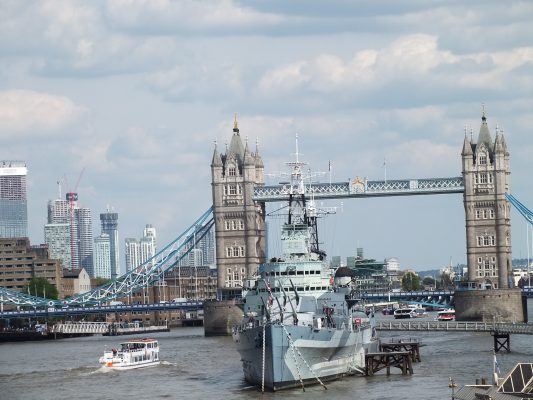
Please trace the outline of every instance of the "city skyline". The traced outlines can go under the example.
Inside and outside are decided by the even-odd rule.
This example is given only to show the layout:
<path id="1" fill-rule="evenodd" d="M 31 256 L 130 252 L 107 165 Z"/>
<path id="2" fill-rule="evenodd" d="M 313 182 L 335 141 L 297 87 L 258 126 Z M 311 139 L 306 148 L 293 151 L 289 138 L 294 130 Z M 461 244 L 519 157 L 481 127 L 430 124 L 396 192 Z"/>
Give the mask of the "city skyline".
<path id="1" fill-rule="evenodd" d="M 28 163 L 28 226 L 31 243 L 44 243 L 42 227 L 47 219 L 42 204 L 56 196 L 55 183 L 66 175 L 71 183 L 84 170 L 77 189 L 83 206 L 101 214 L 111 203 L 120 215 L 120 237 L 132 237 L 148 221 L 158 228 L 158 241 L 162 246 L 175 238 L 212 204 L 209 167 L 215 139 L 221 151 L 229 140 L 236 111 L 243 140 L 258 141 L 267 174 L 278 173 L 293 156 L 295 134 L 299 134 L 301 157 L 328 182 L 330 168 L 332 181 L 346 181 L 360 175 L 370 180 L 458 176 L 461 172 L 461 149 L 465 133 L 477 135 L 481 121 L 481 106 L 485 103 L 488 126 L 493 138 L 497 123 L 503 130 L 510 154 L 512 194 L 532 209 L 533 190 L 528 184 L 533 145 L 528 132 L 533 123 L 533 79 L 530 72 L 533 61 L 533 3 L 514 1 L 505 4 L 495 1 L 429 3 L 395 2 L 394 7 L 387 3 L 335 2 L 320 5 L 228 1 L 220 2 L 66 2 L 7 2 L 0 7 L 1 15 L 12 23 L 3 26 L 0 38 L 0 127 L 5 155 Z M 420 269 L 467 262 L 464 211 L 461 194 L 402 198 L 359 199 L 325 203 L 338 208 L 321 232 L 329 255 L 351 255 L 362 246 L 369 257 L 380 259 L 397 256 L 402 266 Z M 522 217 L 512 210 L 512 258 L 526 258 L 531 251 Z M 268 233 L 275 234 L 277 221 L 273 220 Z M 274 178 L 265 178 L 267 184 L 278 183 Z M 75 188 L 64 182 L 67 192 Z"/>

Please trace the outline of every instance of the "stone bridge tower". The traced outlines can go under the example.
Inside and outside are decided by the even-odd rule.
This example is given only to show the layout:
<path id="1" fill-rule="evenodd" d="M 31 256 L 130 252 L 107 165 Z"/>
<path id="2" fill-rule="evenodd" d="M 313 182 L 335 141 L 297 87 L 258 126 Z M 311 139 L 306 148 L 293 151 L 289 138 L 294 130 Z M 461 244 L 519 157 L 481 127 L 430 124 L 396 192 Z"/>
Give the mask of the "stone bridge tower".
<path id="1" fill-rule="evenodd" d="M 472 139 L 465 137 L 462 153 L 462 166 L 465 191 L 464 196 L 464 203 L 466 219 L 466 229 L 468 280 L 476 283 L 477 288 L 486 288 L 503 289 L 512 287 L 511 259 L 510 216 L 510 205 L 504 194 L 509 191 L 510 170 L 509 165 L 509 154 L 503 134 L 496 126 L 496 136 L 493 143 L 484 111 L 478 138 L 476 143 L 472 143 Z"/>
<path id="2" fill-rule="evenodd" d="M 215 222 L 216 252 L 216 260 L 218 271 L 218 300 L 229 300 L 240 296 L 245 279 L 254 275 L 257 271 L 258 265 L 265 261 L 265 204 L 253 201 L 254 186 L 259 185 L 264 185 L 264 165 L 257 146 L 254 154 L 249 151 L 247 139 L 243 147 L 236 117 L 235 118 L 233 133 L 229 146 L 224 154 L 219 153 L 215 145 L 211 166 L 212 181 L 213 210 Z"/>
<path id="3" fill-rule="evenodd" d="M 464 183 L 464 203 L 466 223 L 466 236 L 468 279 L 467 285 L 455 291 L 456 318 L 460 321 L 517 322 L 527 321 L 527 306 L 521 295 L 521 290 L 513 287 L 512 274 L 510 205 L 504 194 L 510 190 L 510 177 L 509 154 L 503 132 L 496 127 L 496 134 L 493 142 L 487 123 L 487 119 L 483 108 L 481 125 L 476 143 L 465 135 L 462 152 L 462 171 Z"/>

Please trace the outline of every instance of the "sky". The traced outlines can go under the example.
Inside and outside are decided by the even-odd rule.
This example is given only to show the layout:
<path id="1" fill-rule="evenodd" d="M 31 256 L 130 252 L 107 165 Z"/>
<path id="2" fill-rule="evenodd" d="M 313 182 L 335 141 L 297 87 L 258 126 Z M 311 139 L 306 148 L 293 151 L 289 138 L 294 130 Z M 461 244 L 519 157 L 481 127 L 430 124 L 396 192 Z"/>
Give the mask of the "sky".
<path id="1" fill-rule="evenodd" d="M 146 223 L 157 228 L 159 248 L 174 239 L 211 205 L 210 164 L 215 141 L 221 150 L 231 137 L 235 112 L 238 118 L 241 136 L 253 146 L 258 142 L 267 173 L 276 173 L 292 156 L 296 133 L 302 157 L 314 171 L 326 171 L 331 160 L 333 182 L 361 176 L 371 180 L 390 179 L 461 176 L 461 148 L 466 128 L 477 138 L 481 121 L 481 106 L 484 102 L 489 127 L 494 138 L 496 124 L 503 129 L 510 154 L 512 194 L 532 209 L 533 189 L 529 183 L 532 167 L 533 79 L 533 2 L 527 1 L 316 1 L 157 0 L 55 1 L 3 0 L 0 4 L 0 159 L 27 161 L 29 233 L 32 244 L 42 243 L 47 201 L 58 197 L 58 181 L 62 181 L 62 191 L 78 190 L 80 206 L 92 208 L 94 236 L 100 233 L 99 216 L 108 206 L 119 213 L 119 238 L 140 237 Z M 464 209 L 461 194 L 432 196 L 355 199 L 327 203 L 338 211 L 326 221 L 321 237 L 329 255 L 354 256 L 357 247 L 364 247 L 365 256 L 380 259 L 397 256 L 402 267 L 421 270 L 466 262 Z M 525 222 L 515 211 L 512 216 L 513 256 L 525 258 L 530 250 Z"/>

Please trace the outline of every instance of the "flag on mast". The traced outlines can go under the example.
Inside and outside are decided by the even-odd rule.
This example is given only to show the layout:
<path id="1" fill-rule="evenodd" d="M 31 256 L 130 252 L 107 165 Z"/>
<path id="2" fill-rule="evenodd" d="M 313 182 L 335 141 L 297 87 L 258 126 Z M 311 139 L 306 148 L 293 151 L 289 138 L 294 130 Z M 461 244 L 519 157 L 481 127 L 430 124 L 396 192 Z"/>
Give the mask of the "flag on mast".
<path id="1" fill-rule="evenodd" d="M 499 375 L 501 372 L 499 363 L 496 356 L 496 353 L 494 353 L 494 357 L 493 374 L 493 380 L 494 385 L 498 385 Z"/>

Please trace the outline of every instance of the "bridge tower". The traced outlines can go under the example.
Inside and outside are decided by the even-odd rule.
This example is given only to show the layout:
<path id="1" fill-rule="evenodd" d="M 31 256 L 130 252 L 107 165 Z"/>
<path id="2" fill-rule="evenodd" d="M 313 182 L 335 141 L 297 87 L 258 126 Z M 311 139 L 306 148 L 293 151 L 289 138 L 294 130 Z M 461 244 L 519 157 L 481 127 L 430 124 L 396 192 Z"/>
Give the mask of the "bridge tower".
<path id="1" fill-rule="evenodd" d="M 462 170 L 464 182 L 464 203 L 466 219 L 466 233 L 468 276 L 469 281 L 476 284 L 477 288 L 484 288 L 503 289 L 512 287 L 511 244 L 510 232 L 511 228 L 510 217 L 510 205 L 504 194 L 509 191 L 509 179 L 510 175 L 509 156 L 503 132 L 496 127 L 496 136 L 493 143 L 487 123 L 485 112 L 483 109 L 481 126 L 476 144 L 465 135 L 462 153 Z"/>
<path id="2" fill-rule="evenodd" d="M 237 120 L 235 116 L 233 132 L 229 147 L 224 154 L 220 154 L 215 146 L 211 166 L 212 178 L 213 211 L 215 222 L 216 250 L 216 259 L 218 271 L 219 300 L 227 300 L 239 295 L 246 279 L 254 275 L 257 271 L 259 263 L 263 262 L 265 257 L 265 203 L 257 203 L 253 201 L 254 186 L 259 185 L 264 185 L 264 166 L 256 143 L 256 153 L 250 153 L 247 140 L 243 147 Z"/>
<path id="3" fill-rule="evenodd" d="M 235 300 L 239 300 L 246 279 L 256 274 L 259 264 L 265 261 L 265 204 L 253 201 L 254 187 L 264 185 L 264 165 L 256 143 L 256 153 L 249 152 L 248 140 L 243 147 L 237 120 L 235 116 L 233 133 L 230 143 L 224 154 L 220 153 L 215 145 L 211 166 L 212 178 L 213 215 L 215 220 L 216 256 L 218 283 L 217 302 L 210 302 L 205 305 L 204 326 L 206 335 L 227 334 L 233 323 L 238 322 L 242 315 L 242 310 L 236 309 Z"/>
<path id="4" fill-rule="evenodd" d="M 465 210 L 468 283 L 455 291 L 455 304 L 457 320 L 509 321 L 516 322 L 527 321 L 525 301 L 521 298 L 521 289 L 513 288 L 512 275 L 510 205 L 505 196 L 510 186 L 510 177 L 509 154 L 503 132 L 496 127 L 496 134 L 493 142 L 488 126 L 485 111 L 483 106 L 481 125 L 476 143 L 471 135 L 468 139 L 466 129 L 462 152 L 462 171 L 464 183 L 464 206 Z"/>

